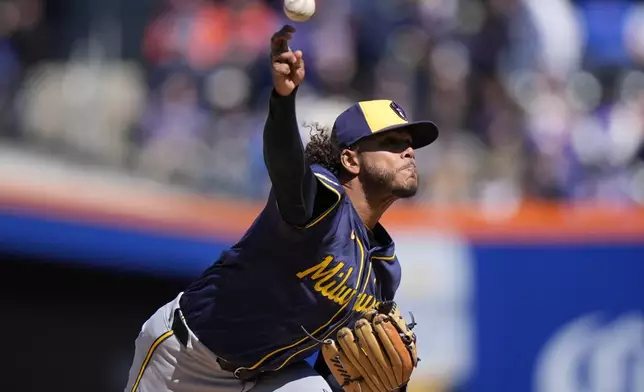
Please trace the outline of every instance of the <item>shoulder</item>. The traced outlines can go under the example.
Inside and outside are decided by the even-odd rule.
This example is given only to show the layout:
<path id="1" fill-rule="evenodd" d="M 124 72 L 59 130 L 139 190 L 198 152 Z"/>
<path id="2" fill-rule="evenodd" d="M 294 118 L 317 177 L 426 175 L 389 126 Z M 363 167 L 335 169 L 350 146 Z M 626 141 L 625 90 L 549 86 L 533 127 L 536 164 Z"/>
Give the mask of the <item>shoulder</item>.
<path id="1" fill-rule="evenodd" d="M 333 173 L 322 166 L 317 164 L 312 164 L 311 169 L 319 185 L 315 200 L 314 212 L 310 221 L 304 226 L 296 228 L 301 229 L 308 229 L 317 226 L 322 222 L 326 220 L 327 224 L 321 226 L 327 226 L 338 217 L 339 210 L 341 210 L 341 205 L 345 195 L 344 189 L 337 177 Z"/>
<path id="2" fill-rule="evenodd" d="M 330 171 L 322 166 L 318 164 L 312 164 L 311 168 L 318 181 L 324 186 L 338 195 L 341 199 L 344 195 L 344 189 L 340 183 L 339 179 Z"/>

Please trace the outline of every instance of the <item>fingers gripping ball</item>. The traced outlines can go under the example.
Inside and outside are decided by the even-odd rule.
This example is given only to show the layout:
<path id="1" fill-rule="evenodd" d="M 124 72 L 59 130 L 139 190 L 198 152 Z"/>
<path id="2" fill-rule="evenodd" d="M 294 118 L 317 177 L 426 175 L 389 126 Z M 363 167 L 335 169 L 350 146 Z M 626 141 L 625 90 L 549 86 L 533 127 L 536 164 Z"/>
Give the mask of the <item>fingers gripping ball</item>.
<path id="1" fill-rule="evenodd" d="M 416 337 L 412 330 L 416 323 L 407 324 L 394 302 L 387 302 L 382 304 L 376 309 L 365 313 L 355 324 L 353 329 L 345 327 L 338 331 L 336 341 L 329 339 L 322 346 L 322 355 L 333 375 L 346 392 L 385 392 L 397 390 L 407 384 L 418 362 L 416 346 Z"/>
<path id="2" fill-rule="evenodd" d="M 285 13 L 288 18 L 296 22 L 302 22 L 306 21 L 312 17 L 315 12 L 316 8 L 315 0 L 284 0 L 284 4 L 283 8 Z"/>

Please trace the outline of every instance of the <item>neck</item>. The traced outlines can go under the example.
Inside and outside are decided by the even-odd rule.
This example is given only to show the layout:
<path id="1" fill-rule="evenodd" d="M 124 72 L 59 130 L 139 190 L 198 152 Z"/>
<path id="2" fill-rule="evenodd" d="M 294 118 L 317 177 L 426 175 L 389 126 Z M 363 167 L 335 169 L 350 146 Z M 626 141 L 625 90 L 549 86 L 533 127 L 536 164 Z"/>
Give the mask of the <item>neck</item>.
<path id="1" fill-rule="evenodd" d="M 344 184 L 345 191 L 366 227 L 370 230 L 374 228 L 386 211 L 393 203 L 395 201 L 395 197 L 390 195 L 372 195 L 367 193 L 362 185 L 355 179 Z"/>

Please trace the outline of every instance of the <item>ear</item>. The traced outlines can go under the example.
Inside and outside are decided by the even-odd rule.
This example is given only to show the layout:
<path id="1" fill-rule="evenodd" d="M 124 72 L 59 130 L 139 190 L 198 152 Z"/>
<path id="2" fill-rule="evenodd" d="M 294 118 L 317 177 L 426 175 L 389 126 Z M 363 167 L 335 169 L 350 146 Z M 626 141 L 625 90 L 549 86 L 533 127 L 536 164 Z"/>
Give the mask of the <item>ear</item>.
<path id="1" fill-rule="evenodd" d="M 360 171 L 360 167 L 359 160 L 357 152 L 349 149 L 344 149 L 340 155 L 340 159 L 343 166 L 347 173 L 353 176 L 358 175 Z"/>

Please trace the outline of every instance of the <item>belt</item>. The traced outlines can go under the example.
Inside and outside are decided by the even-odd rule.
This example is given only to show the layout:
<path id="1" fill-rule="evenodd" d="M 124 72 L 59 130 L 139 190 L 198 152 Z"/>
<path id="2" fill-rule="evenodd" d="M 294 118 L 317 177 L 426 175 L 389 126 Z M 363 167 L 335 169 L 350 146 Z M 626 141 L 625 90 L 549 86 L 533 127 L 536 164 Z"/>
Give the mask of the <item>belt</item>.
<path id="1" fill-rule="evenodd" d="M 185 323 L 180 309 L 178 307 L 174 312 L 172 327 L 174 334 L 183 346 L 187 347 L 189 332 Z M 247 368 L 235 365 L 219 357 L 216 358 L 222 370 L 232 373 L 238 378 L 244 380 L 249 380 L 254 378 L 257 376 L 258 372 L 248 370 Z"/>

